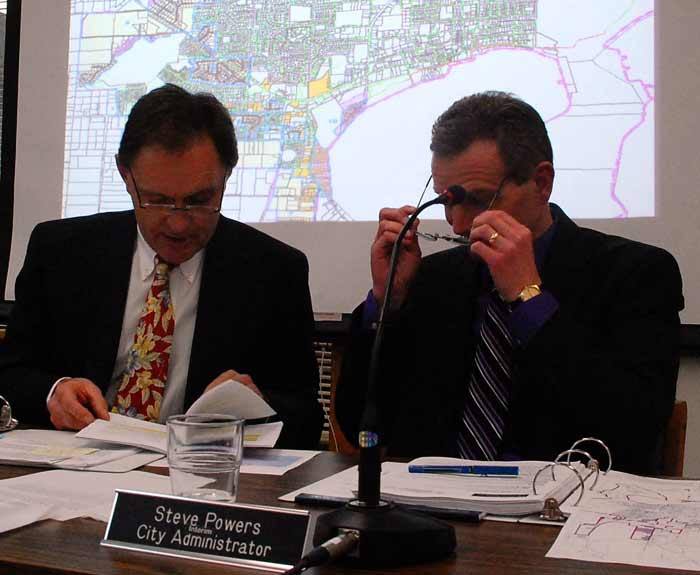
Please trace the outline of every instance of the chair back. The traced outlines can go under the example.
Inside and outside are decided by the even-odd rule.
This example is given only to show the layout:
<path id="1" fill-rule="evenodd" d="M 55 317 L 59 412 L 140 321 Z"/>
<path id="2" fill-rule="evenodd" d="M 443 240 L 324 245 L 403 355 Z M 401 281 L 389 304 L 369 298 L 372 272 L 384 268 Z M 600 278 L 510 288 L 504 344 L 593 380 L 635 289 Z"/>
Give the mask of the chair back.
<path id="1" fill-rule="evenodd" d="M 674 477 L 683 477 L 684 459 L 687 425 L 687 401 L 676 401 L 670 418 L 665 431 L 662 455 L 662 475 Z"/>
<path id="2" fill-rule="evenodd" d="M 319 400 L 324 410 L 324 425 L 322 439 L 322 444 L 327 445 L 327 450 L 349 454 L 353 454 L 358 452 L 347 439 L 341 429 L 335 414 L 336 387 L 341 373 L 343 345 L 339 342 L 321 341 L 316 340 L 314 345 L 319 372 Z"/>

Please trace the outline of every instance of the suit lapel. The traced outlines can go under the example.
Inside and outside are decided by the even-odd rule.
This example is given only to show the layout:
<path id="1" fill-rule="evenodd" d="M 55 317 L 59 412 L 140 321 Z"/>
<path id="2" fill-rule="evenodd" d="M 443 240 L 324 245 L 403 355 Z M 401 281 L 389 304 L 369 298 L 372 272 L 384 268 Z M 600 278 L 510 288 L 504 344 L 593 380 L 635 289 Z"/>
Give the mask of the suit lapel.
<path id="1" fill-rule="evenodd" d="M 427 301 L 423 300 L 418 303 L 422 315 L 416 326 L 418 342 L 415 354 L 423 356 L 416 364 L 419 371 L 417 378 L 427 392 L 416 394 L 417 404 L 410 406 L 413 412 L 409 418 L 403 418 L 407 426 L 402 432 L 406 440 L 404 453 L 413 453 L 417 445 L 422 453 L 453 453 L 456 445 L 456 423 L 463 410 L 466 391 L 473 360 L 475 339 L 473 331 L 474 313 L 481 281 L 480 274 L 482 270 L 470 256 L 466 248 L 455 248 L 443 254 L 446 260 L 426 272 L 430 275 Z M 422 344 L 423 339 L 431 344 Z"/>
<path id="2" fill-rule="evenodd" d="M 201 394 L 208 383 L 225 369 L 235 366 L 237 353 L 240 348 L 236 341 L 231 340 L 245 335 L 246 327 L 241 322 L 245 309 L 245 285 L 252 280 L 247 264 L 248 256 L 240 244 L 241 236 L 238 223 L 227 219 L 221 216 L 215 233 L 207 246 L 204 259 L 197 308 L 197 314 L 192 346 L 185 398 L 185 410 Z M 225 367 L 223 367 L 218 351 L 222 348 L 222 342 L 226 342 L 227 354 Z"/>
<path id="3" fill-rule="evenodd" d="M 557 206 L 552 203 L 552 211 L 557 220 L 557 227 L 546 257 L 542 271 L 543 286 L 559 299 L 580 293 L 580 274 L 589 268 L 589 260 L 595 255 L 586 248 L 584 240 L 577 225 Z"/>
<path id="4" fill-rule="evenodd" d="M 133 211 L 105 216 L 105 220 L 96 234 L 95 260 L 91 263 L 94 267 L 94 277 L 98 279 L 98 284 L 85 297 L 93 298 L 95 315 L 92 343 L 92 351 L 86 359 L 86 370 L 90 377 L 105 391 L 111 378 L 119 343 L 124 312 L 129 285 L 131 267 L 136 236 L 136 224 Z"/>

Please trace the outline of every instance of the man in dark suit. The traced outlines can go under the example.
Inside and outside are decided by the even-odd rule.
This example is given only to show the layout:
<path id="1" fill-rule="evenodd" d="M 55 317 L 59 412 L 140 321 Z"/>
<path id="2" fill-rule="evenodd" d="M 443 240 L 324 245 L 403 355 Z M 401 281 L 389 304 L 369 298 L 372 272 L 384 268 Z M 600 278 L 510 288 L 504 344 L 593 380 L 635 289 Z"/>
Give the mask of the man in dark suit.
<path id="1" fill-rule="evenodd" d="M 582 436 L 597 436 L 610 446 L 614 468 L 636 472 L 656 472 L 661 435 L 673 406 L 678 365 L 679 310 L 683 307 L 679 269 L 669 253 L 654 247 L 579 227 L 549 200 L 554 178 L 552 151 L 544 123 L 533 107 L 504 93 L 482 93 L 455 102 L 434 124 L 431 147 L 434 190 L 439 193 L 456 184 L 466 189 L 466 200 L 445 210 L 455 233 L 469 239 L 469 244 L 422 258 L 414 227 L 404 240 L 395 281 L 395 292 L 380 363 L 379 396 L 382 439 L 390 454 L 398 456 L 443 455 L 480 459 L 552 459 Z M 373 335 L 372 323 L 385 294 L 389 255 L 402 225 L 414 207 L 381 210 L 379 227 L 371 251 L 373 290 L 353 315 L 353 336 L 337 394 L 337 414 L 344 432 L 352 439 L 356 438 L 364 402 L 368 361 Z"/>
<path id="2" fill-rule="evenodd" d="M 131 110 L 116 159 L 119 172 L 132 198 L 135 210 L 42 223 L 34 230 L 16 287 L 16 300 L 8 326 L 6 351 L 0 359 L 0 390 L 24 423 L 53 423 L 57 429 L 80 429 L 98 417 L 107 419 L 109 410 L 162 422 L 171 414 L 182 413 L 208 388 L 234 378 L 265 398 L 285 424 L 278 446 L 314 448 L 321 430 L 321 413 L 316 394 L 318 373 L 312 347 L 313 320 L 308 285 L 308 263 L 302 253 L 252 228 L 219 215 L 225 185 L 238 158 L 234 128 L 227 110 L 210 94 L 192 94 L 168 84 L 142 97 Z"/>

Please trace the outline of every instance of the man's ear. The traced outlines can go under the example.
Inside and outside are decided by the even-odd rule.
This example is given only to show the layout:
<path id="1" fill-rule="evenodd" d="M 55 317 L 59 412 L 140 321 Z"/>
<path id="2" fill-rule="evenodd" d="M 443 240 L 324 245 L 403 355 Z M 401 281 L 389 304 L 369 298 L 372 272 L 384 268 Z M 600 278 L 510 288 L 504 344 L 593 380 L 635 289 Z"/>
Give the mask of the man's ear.
<path id="1" fill-rule="evenodd" d="M 532 178 L 535 183 L 537 191 L 544 205 L 548 202 L 552 192 L 554 176 L 555 172 L 552 163 L 547 161 L 543 161 L 538 164 L 535 169 Z"/>
<path id="2" fill-rule="evenodd" d="M 120 163 L 118 154 L 115 154 L 115 162 L 119 173 L 121 178 L 126 185 L 128 185 L 128 177 L 130 172 L 127 167 Z"/>

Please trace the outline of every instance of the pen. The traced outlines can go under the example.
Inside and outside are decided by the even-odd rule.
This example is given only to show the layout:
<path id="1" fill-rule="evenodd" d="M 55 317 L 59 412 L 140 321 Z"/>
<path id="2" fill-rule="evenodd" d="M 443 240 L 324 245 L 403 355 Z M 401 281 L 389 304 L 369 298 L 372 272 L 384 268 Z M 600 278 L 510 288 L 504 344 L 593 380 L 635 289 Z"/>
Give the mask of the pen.
<path id="1" fill-rule="evenodd" d="M 403 509 L 421 512 L 435 517 L 457 521 L 468 522 L 479 522 L 487 514 L 484 512 L 443 508 L 436 508 L 427 506 L 410 504 L 399 504 Z M 294 502 L 298 504 L 310 506 L 341 507 L 351 499 L 346 498 L 318 495 L 307 493 L 300 493 L 295 496 Z"/>
<path id="2" fill-rule="evenodd" d="M 409 473 L 425 473 L 448 474 L 457 474 L 487 476 L 517 476 L 519 473 L 519 466 L 470 465 L 465 466 L 461 465 L 409 465 L 408 469 Z"/>

